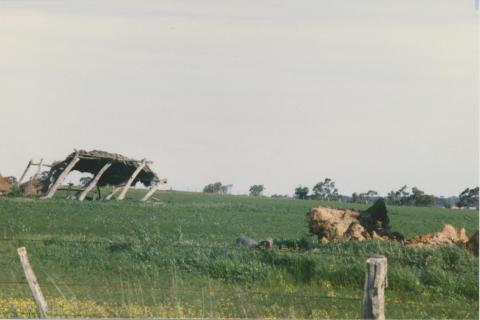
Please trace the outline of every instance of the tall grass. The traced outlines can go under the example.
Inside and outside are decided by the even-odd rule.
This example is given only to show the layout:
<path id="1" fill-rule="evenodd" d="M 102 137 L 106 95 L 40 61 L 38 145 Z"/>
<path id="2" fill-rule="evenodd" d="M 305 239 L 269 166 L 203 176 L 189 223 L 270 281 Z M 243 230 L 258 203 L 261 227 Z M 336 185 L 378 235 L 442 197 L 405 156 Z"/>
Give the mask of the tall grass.
<path id="1" fill-rule="evenodd" d="M 36 239 L 43 241 L 0 241 L 1 264 L 4 271 L 0 277 L 0 299 L 30 299 L 27 285 L 2 286 L 1 282 L 13 282 L 24 279 L 14 248 L 24 245 L 28 248 L 31 261 L 48 300 L 55 301 L 57 315 L 76 314 L 84 316 L 145 316 L 248 317 L 359 318 L 366 257 L 372 254 L 387 255 L 389 263 L 387 298 L 387 317 L 400 318 L 478 318 L 478 260 L 465 250 L 455 247 L 445 247 L 437 250 L 411 248 L 392 242 L 340 242 L 323 245 L 307 234 L 305 213 L 320 202 L 167 192 L 159 193 L 160 203 L 140 203 L 136 201 L 142 194 L 131 192 L 126 202 L 80 202 L 61 200 L 42 201 L 26 198 L 0 198 L 1 238 Z M 391 207 L 390 214 L 392 227 L 409 236 L 419 233 L 437 231 L 444 222 L 463 226 L 471 233 L 478 223 L 478 214 L 470 211 L 438 209 Z M 276 245 L 273 250 L 254 251 L 235 246 L 234 239 L 240 232 L 256 238 L 274 237 Z M 332 206 L 350 208 L 350 204 L 326 204 Z"/>

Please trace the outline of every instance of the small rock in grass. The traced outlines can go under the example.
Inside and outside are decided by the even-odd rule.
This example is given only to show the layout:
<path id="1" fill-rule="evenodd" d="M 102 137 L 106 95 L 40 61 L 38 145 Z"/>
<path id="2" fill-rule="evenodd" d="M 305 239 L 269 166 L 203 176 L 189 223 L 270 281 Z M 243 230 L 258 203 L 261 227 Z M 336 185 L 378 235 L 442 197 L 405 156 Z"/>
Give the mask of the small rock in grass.
<path id="1" fill-rule="evenodd" d="M 242 234 L 236 238 L 236 244 L 239 245 L 249 248 L 254 249 L 258 246 L 258 242 Z"/>

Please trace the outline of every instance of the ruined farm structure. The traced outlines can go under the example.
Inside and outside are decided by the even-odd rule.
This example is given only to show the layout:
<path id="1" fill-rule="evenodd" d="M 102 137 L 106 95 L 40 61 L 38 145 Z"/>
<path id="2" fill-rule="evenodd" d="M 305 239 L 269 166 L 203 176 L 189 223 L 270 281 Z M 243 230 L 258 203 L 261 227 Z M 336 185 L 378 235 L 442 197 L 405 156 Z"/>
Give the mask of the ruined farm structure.
<path id="1" fill-rule="evenodd" d="M 159 188 L 163 184 L 167 183 L 167 179 L 160 179 L 157 175 L 148 165 L 153 163 L 145 159 L 139 160 L 132 159 L 119 154 L 95 150 L 92 151 L 76 150 L 61 161 L 56 161 L 50 165 L 44 164 L 42 159 L 39 163 L 29 162 L 18 183 L 20 190 L 26 194 L 43 196 L 40 199 L 49 199 L 53 197 L 67 177 L 71 171 L 78 171 L 82 173 L 89 173 L 93 174 L 93 178 L 81 189 L 76 197 L 78 200 L 83 201 L 91 190 L 97 187 L 98 193 L 101 186 L 115 186 L 114 190 L 104 198 L 107 200 L 111 199 L 118 193 L 117 200 L 123 200 L 128 190 L 138 182 L 150 188 L 141 201 L 147 201 Z M 22 184 L 24 178 L 31 166 L 37 166 L 36 174 L 28 181 Z M 49 171 L 42 173 L 42 167 L 50 167 Z"/>

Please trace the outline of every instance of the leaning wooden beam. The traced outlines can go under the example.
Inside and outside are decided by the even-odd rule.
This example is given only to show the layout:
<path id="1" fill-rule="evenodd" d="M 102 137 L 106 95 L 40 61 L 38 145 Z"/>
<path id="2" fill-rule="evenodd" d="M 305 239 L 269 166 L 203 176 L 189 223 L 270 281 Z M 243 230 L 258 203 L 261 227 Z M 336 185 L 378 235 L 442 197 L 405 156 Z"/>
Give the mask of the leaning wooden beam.
<path id="1" fill-rule="evenodd" d="M 26 168 L 18 181 L 18 185 L 19 185 L 24 181 L 22 180 L 26 177 L 25 176 L 29 169 L 32 164 L 32 160 L 31 159 L 28 163 Z"/>
<path id="2" fill-rule="evenodd" d="M 78 151 L 71 161 L 67 166 L 65 169 L 59 176 L 55 182 L 49 189 L 46 195 L 40 199 L 48 199 L 52 198 L 57 190 L 68 175 L 75 165 L 80 159 L 78 156 Z"/>
<path id="3" fill-rule="evenodd" d="M 38 166 L 37 170 L 32 179 L 33 180 L 37 179 L 41 172 L 43 163 L 43 157 L 38 164 Z"/>
<path id="4" fill-rule="evenodd" d="M 24 271 L 28 284 L 30 288 L 35 301 L 39 309 L 42 318 L 48 318 L 48 306 L 46 301 L 41 290 L 36 277 L 32 269 L 27 255 L 27 251 L 25 247 L 22 247 L 17 249 L 18 254 L 20 258 L 20 261 Z"/>
<path id="5" fill-rule="evenodd" d="M 79 201 L 83 201 L 87 195 L 97 184 L 101 177 L 104 173 L 112 164 L 111 162 L 105 164 L 96 175 L 90 182 L 83 192 L 80 195 L 78 199 Z"/>
<path id="6" fill-rule="evenodd" d="M 166 184 L 167 183 L 167 179 L 161 179 L 156 185 L 152 186 L 146 194 L 141 200 L 142 201 L 146 201 L 159 189 L 162 184 Z"/>
<path id="7" fill-rule="evenodd" d="M 141 171 L 146 165 L 146 161 L 144 160 L 142 160 L 142 161 L 140 164 L 133 173 L 129 179 L 126 184 L 123 188 L 120 194 L 117 199 L 118 200 L 123 200 L 130 186 L 133 182 L 134 180 Z"/>
<path id="8" fill-rule="evenodd" d="M 124 187 L 116 187 L 110 194 L 105 197 L 105 200 L 109 200 L 119 191 Z"/>

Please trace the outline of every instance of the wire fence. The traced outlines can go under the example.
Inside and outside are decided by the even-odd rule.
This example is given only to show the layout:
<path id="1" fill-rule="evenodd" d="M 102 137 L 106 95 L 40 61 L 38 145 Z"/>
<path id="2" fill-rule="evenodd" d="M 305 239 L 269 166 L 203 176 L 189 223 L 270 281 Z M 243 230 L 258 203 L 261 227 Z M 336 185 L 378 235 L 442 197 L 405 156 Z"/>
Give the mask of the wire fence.
<path id="1" fill-rule="evenodd" d="M 214 293 L 252 296 L 257 295 L 279 296 L 291 298 L 323 300 L 344 301 L 355 303 L 360 303 L 364 297 L 358 296 L 337 296 L 336 293 L 327 295 L 323 294 L 305 294 L 297 292 L 281 292 L 269 290 L 233 289 L 221 289 L 205 287 L 200 288 L 196 287 L 173 287 L 151 286 L 140 286 L 142 290 L 148 291 L 173 292 L 187 292 L 199 294 Z M 54 281 L 50 279 L 38 278 L 38 281 L 41 287 L 58 289 L 62 287 L 75 288 L 85 288 L 95 290 L 99 289 L 118 290 L 128 290 L 128 287 L 133 287 L 135 284 L 124 282 L 116 282 L 94 283 L 74 282 L 63 280 Z M 63 239 L 27 239 L 2 237 L 0 241 L 23 243 L 54 243 L 96 245 L 105 245 L 122 244 L 141 245 L 149 242 L 146 241 L 125 241 L 121 242 L 111 241 Z M 414 306 L 419 308 L 430 309 L 434 308 L 448 310 L 453 306 L 441 303 L 430 302 L 426 303 L 407 301 L 387 300 L 385 304 L 408 308 Z M 188 248 L 192 249 L 201 248 L 215 249 L 238 248 L 238 246 L 226 244 L 222 245 L 203 245 L 195 243 L 171 243 L 168 247 L 175 248 Z M 334 257 L 351 258 L 359 258 L 366 259 L 373 255 L 365 253 L 345 253 L 316 250 L 315 254 Z M 28 282 L 21 280 L 13 280 L 11 281 L 0 281 L 0 287 L 23 286 L 28 286 Z M 388 261 L 398 261 L 402 262 L 409 261 L 408 257 L 391 256 L 387 256 Z M 21 268 L 19 263 L 14 264 L 1 262 L 0 266 L 5 267 Z M 300 251 L 290 248 L 280 248 L 277 250 L 288 252 L 296 252 Z"/>
<path id="2" fill-rule="evenodd" d="M 196 293 L 201 292 L 207 293 L 211 292 L 215 293 L 240 294 L 263 294 L 268 295 L 307 298 L 340 300 L 351 301 L 362 301 L 363 297 L 345 297 L 328 295 L 310 294 L 292 293 L 278 292 L 267 290 L 243 290 L 221 289 L 207 288 L 185 287 L 140 287 L 144 290 L 151 291 L 165 291 L 169 292 L 174 291 L 179 291 Z M 126 283 L 111 283 L 99 284 L 85 283 L 63 282 L 48 283 L 43 279 L 38 279 L 42 287 L 79 287 L 84 288 L 121 289 L 126 288 Z M 429 302 L 428 304 L 409 301 L 386 300 L 387 304 L 406 306 L 404 305 L 411 305 L 423 307 L 428 306 L 442 308 L 451 308 L 451 306 L 443 304 Z M 28 285 L 28 282 L 24 281 L 0 281 L 0 286 L 5 286 Z"/>
<path id="3" fill-rule="evenodd" d="M 179 292 L 204 293 L 241 294 L 278 296 L 304 298 L 315 299 L 325 299 L 349 301 L 359 302 L 362 301 L 363 297 L 346 297 L 327 295 L 312 294 L 290 293 L 278 292 L 266 290 L 234 290 L 205 288 L 182 287 L 141 287 L 142 290 L 151 291 Z M 38 279 L 41 284 L 41 287 L 67 287 L 74 288 L 76 287 L 98 289 L 98 288 L 107 289 L 126 289 L 126 284 L 120 284 L 116 283 L 104 284 L 72 283 L 61 283 L 57 282 L 53 283 L 42 282 L 42 280 Z M 443 308 L 447 309 L 453 306 L 437 303 L 421 303 L 409 301 L 405 301 L 387 300 L 385 304 L 390 305 L 427 307 Z M 17 286 L 19 285 L 26 286 L 29 284 L 25 281 L 5 281 L 0 282 L 0 286 Z"/>
<path id="4" fill-rule="evenodd" d="M 303 298 L 328 299 L 351 301 L 361 301 L 363 297 L 341 297 L 325 295 L 311 294 L 292 293 L 278 292 L 266 290 L 233 290 L 221 289 L 205 288 L 183 287 L 141 287 L 142 290 L 153 291 L 167 291 L 165 292 L 177 291 L 197 293 L 201 292 L 210 293 L 210 292 L 228 294 L 257 294 L 276 296 L 282 296 L 291 297 L 293 296 Z M 43 284 L 41 279 L 38 280 L 42 287 L 60 287 L 64 286 L 71 287 L 79 287 L 86 288 L 84 287 L 99 289 L 97 288 L 108 289 L 122 289 L 126 287 L 126 283 L 120 284 L 121 283 L 98 284 L 76 283 L 46 283 L 45 281 Z M 24 281 L 10 281 L 8 282 L 0 282 L 0 286 L 7 285 L 28 285 L 28 282 Z"/>

